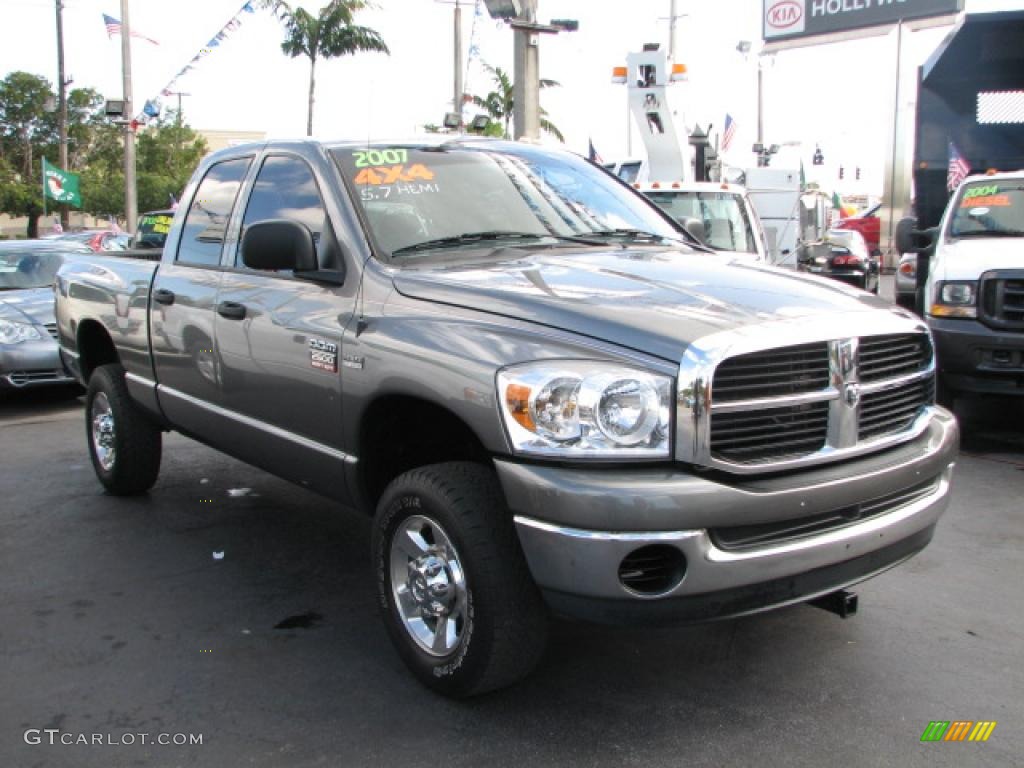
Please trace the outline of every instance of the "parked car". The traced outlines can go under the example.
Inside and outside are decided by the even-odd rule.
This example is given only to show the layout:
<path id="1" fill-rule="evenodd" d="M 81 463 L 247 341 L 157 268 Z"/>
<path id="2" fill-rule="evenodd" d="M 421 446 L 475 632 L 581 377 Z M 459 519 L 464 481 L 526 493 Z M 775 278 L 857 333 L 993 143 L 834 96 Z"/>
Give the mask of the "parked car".
<path id="1" fill-rule="evenodd" d="M 1024 397 L 1024 219 L 1024 170 L 969 176 L 958 186 L 948 203 L 939 227 L 928 231 L 930 259 L 922 310 L 935 340 L 941 399 L 951 405 L 958 394 L 994 394 Z M 910 252 L 914 247 L 910 233 L 913 220 L 903 220 L 897 229 L 899 251 Z"/>
<path id="2" fill-rule="evenodd" d="M 71 257 L 93 253 L 85 244 L 49 240 L 29 240 L 25 241 L 0 241 L 0 387 L 17 389 L 75 382 L 61 363 L 56 339 L 57 331 L 54 313 L 54 281 L 57 271 Z"/>
<path id="3" fill-rule="evenodd" d="M 917 254 L 911 253 L 901 254 L 895 274 L 895 300 L 898 305 L 909 309 L 914 310 L 916 305 L 916 290 Z"/>
<path id="4" fill-rule="evenodd" d="M 870 255 L 877 258 L 881 255 L 880 244 L 880 220 L 878 213 L 882 205 L 878 204 L 859 214 L 840 220 L 834 225 L 834 229 L 859 232 L 863 236 Z"/>
<path id="5" fill-rule="evenodd" d="M 823 242 L 803 245 L 798 251 L 797 262 L 798 270 L 838 280 L 870 292 L 877 294 L 879 289 L 879 266 L 878 259 L 870 255 L 864 239 L 859 232 L 852 230 L 837 230 L 833 229 L 828 231 Z"/>
<path id="6" fill-rule="evenodd" d="M 141 214 L 138 218 L 135 236 L 130 247 L 134 249 L 162 249 L 166 241 L 175 213 L 171 208 L 166 210 L 150 211 Z"/>
<path id="7" fill-rule="evenodd" d="M 58 274 L 57 315 L 61 348 L 70 369 L 87 385 L 86 447 L 99 481 L 112 494 L 139 494 L 153 487 L 160 469 L 163 430 L 173 429 L 372 516 L 372 562 L 381 614 L 398 653 L 421 682 L 446 695 L 466 696 L 512 684 L 530 672 L 544 651 L 548 613 L 635 625 L 722 619 L 810 600 L 843 614 L 853 607 L 846 587 L 898 564 L 927 546 L 947 502 L 959 436 L 955 418 L 932 402 L 934 359 L 924 322 L 854 288 L 692 248 L 677 225 L 648 199 L 587 161 L 564 150 L 472 137 L 443 136 L 400 143 L 276 141 L 226 148 L 204 158 L 187 186 L 158 264 L 132 258 L 95 256 Z"/>
<path id="8" fill-rule="evenodd" d="M 131 239 L 130 235 L 121 231 L 109 229 L 105 230 L 88 230 L 77 232 L 64 233 L 52 236 L 49 239 L 61 242 L 77 242 L 85 245 L 94 252 L 115 251 L 122 251 L 126 249 Z"/>

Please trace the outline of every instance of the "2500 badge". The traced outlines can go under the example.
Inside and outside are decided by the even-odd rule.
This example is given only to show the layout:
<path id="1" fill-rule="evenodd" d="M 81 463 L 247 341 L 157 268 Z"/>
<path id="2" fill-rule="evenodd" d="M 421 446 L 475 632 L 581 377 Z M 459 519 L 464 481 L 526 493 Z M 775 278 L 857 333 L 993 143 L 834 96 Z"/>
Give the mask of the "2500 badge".
<path id="1" fill-rule="evenodd" d="M 330 372 L 338 372 L 337 359 L 338 348 L 337 344 L 319 339 L 312 338 L 308 340 L 308 344 L 310 351 L 310 363 L 313 368 Z"/>

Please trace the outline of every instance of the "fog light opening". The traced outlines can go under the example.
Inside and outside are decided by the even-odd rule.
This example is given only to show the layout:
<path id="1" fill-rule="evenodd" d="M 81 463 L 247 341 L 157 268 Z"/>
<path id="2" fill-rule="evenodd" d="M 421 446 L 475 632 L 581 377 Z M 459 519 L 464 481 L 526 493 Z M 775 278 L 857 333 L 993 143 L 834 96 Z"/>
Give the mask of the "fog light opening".
<path id="1" fill-rule="evenodd" d="M 620 583 L 629 591 L 646 596 L 655 596 L 669 592 L 680 584 L 686 572 L 686 559 L 681 551 L 671 545 L 657 544 L 635 549 L 624 557 L 619 566 L 618 572 Z"/>

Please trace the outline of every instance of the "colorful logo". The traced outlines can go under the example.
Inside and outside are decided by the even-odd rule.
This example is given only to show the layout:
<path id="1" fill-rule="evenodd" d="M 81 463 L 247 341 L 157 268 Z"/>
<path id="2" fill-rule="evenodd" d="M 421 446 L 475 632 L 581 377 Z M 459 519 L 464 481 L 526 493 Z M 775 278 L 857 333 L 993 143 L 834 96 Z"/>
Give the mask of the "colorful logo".
<path id="1" fill-rule="evenodd" d="M 955 741 L 972 741 L 983 742 L 988 740 L 997 725 L 997 721 L 930 721 L 921 737 L 921 742 Z"/>

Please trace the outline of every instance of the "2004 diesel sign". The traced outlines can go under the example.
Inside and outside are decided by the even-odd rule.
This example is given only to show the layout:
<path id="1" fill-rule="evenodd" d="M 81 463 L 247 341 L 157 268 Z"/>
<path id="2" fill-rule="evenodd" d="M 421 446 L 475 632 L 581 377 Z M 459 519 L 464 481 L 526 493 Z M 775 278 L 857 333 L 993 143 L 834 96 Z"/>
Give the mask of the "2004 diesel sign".
<path id="1" fill-rule="evenodd" d="M 763 36 L 766 41 L 793 39 L 893 23 L 903 20 L 917 19 L 959 12 L 963 6 L 963 0 L 764 0 Z"/>

